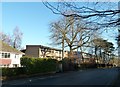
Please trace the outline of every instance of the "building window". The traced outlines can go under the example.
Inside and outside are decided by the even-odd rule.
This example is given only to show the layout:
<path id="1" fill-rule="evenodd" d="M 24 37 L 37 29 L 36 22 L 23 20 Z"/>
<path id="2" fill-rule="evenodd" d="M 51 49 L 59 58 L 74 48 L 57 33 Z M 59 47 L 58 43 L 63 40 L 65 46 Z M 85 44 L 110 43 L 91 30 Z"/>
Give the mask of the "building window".
<path id="1" fill-rule="evenodd" d="M 4 53 L 2 53 L 2 58 L 6 58 L 4 56 Z"/>
<path id="2" fill-rule="evenodd" d="M 2 53 L 2 58 L 10 58 L 10 53 Z"/>
<path id="3" fill-rule="evenodd" d="M 13 67 L 18 67 L 20 65 L 16 64 L 13 64 Z"/>
<path id="4" fill-rule="evenodd" d="M 10 53 L 8 53 L 8 58 L 10 58 Z"/>
<path id="5" fill-rule="evenodd" d="M 63 51 L 59 51 L 60 55 L 62 52 Z"/>
<path id="6" fill-rule="evenodd" d="M 51 50 L 51 53 L 54 53 L 54 50 Z"/>
<path id="7" fill-rule="evenodd" d="M 15 58 L 19 58 L 19 55 L 15 55 Z"/>
<path id="8" fill-rule="evenodd" d="M 6 66 L 9 67 L 9 64 Z"/>
<path id="9" fill-rule="evenodd" d="M 8 55 L 6 54 L 8 53 L 5 53 L 5 57 L 6 59 Z"/>

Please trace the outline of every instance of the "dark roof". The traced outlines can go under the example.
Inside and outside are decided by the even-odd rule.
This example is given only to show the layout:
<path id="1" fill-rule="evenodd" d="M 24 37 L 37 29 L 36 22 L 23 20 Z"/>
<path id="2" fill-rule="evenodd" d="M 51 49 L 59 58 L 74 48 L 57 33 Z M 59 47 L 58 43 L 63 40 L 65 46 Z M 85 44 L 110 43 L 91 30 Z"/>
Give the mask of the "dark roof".
<path id="1" fill-rule="evenodd" d="M 24 54 L 22 52 L 10 46 L 2 41 L 0 41 L 0 51 L 9 52 L 21 54 Z"/>
<path id="2" fill-rule="evenodd" d="M 26 51 L 26 49 L 19 50 L 22 52 L 25 53 Z"/>

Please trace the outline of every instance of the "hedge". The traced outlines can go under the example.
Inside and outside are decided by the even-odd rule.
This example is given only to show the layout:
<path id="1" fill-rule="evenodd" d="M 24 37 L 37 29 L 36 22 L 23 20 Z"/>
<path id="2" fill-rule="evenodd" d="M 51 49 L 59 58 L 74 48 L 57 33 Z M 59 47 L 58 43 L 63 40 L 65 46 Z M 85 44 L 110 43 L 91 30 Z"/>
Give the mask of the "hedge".
<path id="1" fill-rule="evenodd" d="M 97 68 L 97 64 L 91 63 L 81 63 L 80 66 L 80 68 Z"/>
<path id="2" fill-rule="evenodd" d="M 53 59 L 43 58 L 36 58 L 22 57 L 21 60 L 21 64 L 24 68 L 25 66 L 25 71 L 27 74 L 31 74 L 40 73 L 49 72 L 56 71 L 58 64 L 57 60 Z"/>
<path id="3" fill-rule="evenodd" d="M 2 68 L 0 69 L 2 72 L 2 76 L 9 76 L 9 77 L 13 76 L 17 76 L 23 74 L 25 74 L 25 68 L 21 67 L 16 67 L 18 68 Z"/>
<path id="4" fill-rule="evenodd" d="M 25 75 L 38 74 L 43 73 L 41 74 L 46 73 L 47 73 L 55 71 L 57 71 L 58 61 L 54 59 L 40 58 L 34 58 L 26 57 L 22 57 L 21 59 L 21 63 L 22 67 L 10 68 L 0 68 L 1 73 L 2 71 L 2 76 L 8 76 L 9 77 L 21 75 Z"/>

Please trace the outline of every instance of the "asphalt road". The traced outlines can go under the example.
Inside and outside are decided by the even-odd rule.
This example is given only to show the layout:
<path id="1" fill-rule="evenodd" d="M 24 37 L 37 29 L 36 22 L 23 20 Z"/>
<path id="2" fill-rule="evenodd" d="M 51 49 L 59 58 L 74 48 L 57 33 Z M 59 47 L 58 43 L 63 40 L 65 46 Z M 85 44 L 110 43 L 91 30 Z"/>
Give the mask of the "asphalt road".
<path id="1" fill-rule="evenodd" d="M 114 84 L 112 83 L 116 80 L 118 73 L 118 72 L 117 68 L 110 68 L 108 69 L 94 69 L 82 70 L 71 72 L 66 73 L 58 74 L 52 76 L 42 77 L 38 77 L 30 78 L 19 80 L 9 81 L 5 83 L 3 83 L 3 86 L 6 87 L 4 86 L 9 87 L 11 85 L 104 85 L 108 86 Z"/>

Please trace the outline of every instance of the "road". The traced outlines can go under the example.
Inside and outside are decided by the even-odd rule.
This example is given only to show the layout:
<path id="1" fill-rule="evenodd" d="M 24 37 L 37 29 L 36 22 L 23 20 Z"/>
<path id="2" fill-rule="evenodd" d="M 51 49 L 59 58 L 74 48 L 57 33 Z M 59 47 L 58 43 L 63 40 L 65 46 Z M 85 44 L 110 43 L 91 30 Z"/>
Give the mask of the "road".
<path id="1" fill-rule="evenodd" d="M 6 87 L 10 87 L 9 86 L 4 84 L 15 85 L 105 85 L 107 86 L 112 85 L 116 78 L 117 78 L 118 72 L 117 68 L 110 68 L 108 69 L 94 69 L 82 70 L 76 71 L 65 73 L 54 75 L 52 76 L 42 77 L 26 78 L 28 79 L 19 80 L 9 81 L 3 84 L 5 85 L 2 86 Z"/>

